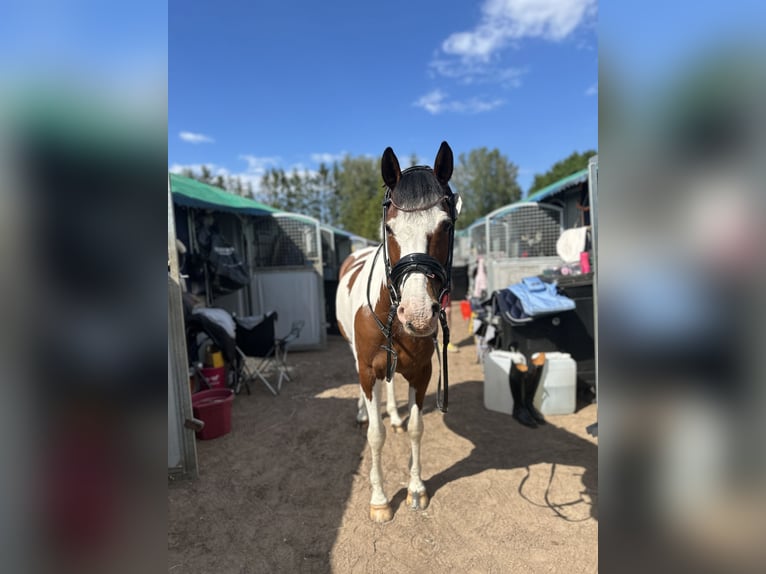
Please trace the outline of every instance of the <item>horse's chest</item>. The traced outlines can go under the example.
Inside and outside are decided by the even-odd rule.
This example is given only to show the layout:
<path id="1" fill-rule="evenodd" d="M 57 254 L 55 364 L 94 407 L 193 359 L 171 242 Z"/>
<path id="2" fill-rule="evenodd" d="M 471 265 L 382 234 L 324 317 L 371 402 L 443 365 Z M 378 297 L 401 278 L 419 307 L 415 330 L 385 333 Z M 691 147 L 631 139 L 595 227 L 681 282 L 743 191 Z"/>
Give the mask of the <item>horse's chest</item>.
<path id="1" fill-rule="evenodd" d="M 425 378 L 430 378 L 431 370 L 431 360 L 434 350 L 433 341 L 429 338 L 418 338 L 406 336 L 393 338 L 393 348 L 396 354 L 396 371 L 412 383 L 421 382 Z M 370 362 L 376 374 L 376 378 L 381 379 L 385 378 L 388 355 L 387 351 L 383 348 L 385 341 L 381 333 L 380 342 L 374 349 L 370 349 Z M 395 334 L 401 327 L 395 324 L 393 329 Z"/>

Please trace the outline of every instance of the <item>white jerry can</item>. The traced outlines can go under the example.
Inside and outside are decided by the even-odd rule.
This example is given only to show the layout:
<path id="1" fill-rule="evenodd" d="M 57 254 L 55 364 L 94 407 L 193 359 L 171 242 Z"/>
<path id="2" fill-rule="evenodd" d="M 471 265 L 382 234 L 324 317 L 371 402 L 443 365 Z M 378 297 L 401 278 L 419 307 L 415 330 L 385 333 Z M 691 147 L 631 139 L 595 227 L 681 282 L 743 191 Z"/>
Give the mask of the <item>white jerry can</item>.
<path id="1" fill-rule="evenodd" d="M 535 407 L 544 415 L 561 415 L 574 413 L 576 406 L 576 386 L 577 370 L 576 363 L 568 353 L 550 352 L 545 354 L 546 359 L 543 368 L 540 384 L 533 400 Z"/>

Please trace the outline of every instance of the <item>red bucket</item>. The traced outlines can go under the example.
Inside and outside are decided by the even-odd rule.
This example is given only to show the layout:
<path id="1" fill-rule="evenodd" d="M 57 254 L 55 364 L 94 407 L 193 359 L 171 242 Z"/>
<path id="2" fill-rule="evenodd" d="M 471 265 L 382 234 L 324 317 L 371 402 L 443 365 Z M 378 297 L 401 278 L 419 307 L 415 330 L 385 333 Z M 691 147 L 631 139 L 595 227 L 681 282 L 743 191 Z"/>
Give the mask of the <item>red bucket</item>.
<path id="1" fill-rule="evenodd" d="M 192 395 L 193 415 L 204 422 L 204 428 L 196 433 L 197 438 L 203 440 L 213 439 L 231 432 L 231 406 L 235 395 L 232 389 L 213 389 L 199 392 Z"/>
<path id="2" fill-rule="evenodd" d="M 462 300 L 460 303 L 461 315 L 464 320 L 468 320 L 471 316 L 471 305 L 470 301 L 466 300 Z"/>
<path id="3" fill-rule="evenodd" d="M 215 389 L 219 388 L 226 389 L 226 371 L 225 367 L 206 367 L 200 369 L 201 374 L 205 377 L 211 389 Z"/>

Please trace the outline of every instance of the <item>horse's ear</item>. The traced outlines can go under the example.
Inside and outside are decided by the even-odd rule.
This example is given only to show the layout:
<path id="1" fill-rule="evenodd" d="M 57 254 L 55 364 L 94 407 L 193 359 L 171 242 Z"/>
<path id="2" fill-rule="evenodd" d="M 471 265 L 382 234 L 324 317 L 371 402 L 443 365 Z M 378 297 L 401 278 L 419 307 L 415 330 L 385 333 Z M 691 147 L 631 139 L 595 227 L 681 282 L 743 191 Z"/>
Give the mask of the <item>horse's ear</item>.
<path id="1" fill-rule="evenodd" d="M 433 169 L 437 178 L 443 185 L 447 184 L 451 177 L 453 172 L 453 154 L 451 149 L 447 142 L 443 141 L 440 147 L 435 160 Z"/>
<path id="2" fill-rule="evenodd" d="M 387 147 L 383 154 L 381 162 L 381 171 L 384 183 L 390 189 L 394 189 L 400 178 L 401 174 L 400 166 L 397 158 L 391 147 Z"/>

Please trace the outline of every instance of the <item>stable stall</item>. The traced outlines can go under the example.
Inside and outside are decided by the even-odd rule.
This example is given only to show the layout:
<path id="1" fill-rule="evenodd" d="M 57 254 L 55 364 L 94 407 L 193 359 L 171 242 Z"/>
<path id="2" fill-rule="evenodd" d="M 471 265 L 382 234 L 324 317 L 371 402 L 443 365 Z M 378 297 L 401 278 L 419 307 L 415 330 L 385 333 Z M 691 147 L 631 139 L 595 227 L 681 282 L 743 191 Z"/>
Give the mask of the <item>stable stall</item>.
<path id="1" fill-rule="evenodd" d="M 574 173 L 550 185 L 535 192 L 523 201 L 528 202 L 534 202 L 559 207 L 562 211 L 562 225 L 564 229 L 586 226 L 590 225 L 589 205 L 591 201 L 589 192 L 592 173 L 589 167 Z M 599 159 L 595 156 L 591 158 L 590 163 L 597 165 Z"/>
<path id="2" fill-rule="evenodd" d="M 316 349 L 325 347 L 327 326 L 321 229 L 319 221 L 307 216 L 284 212 L 277 212 L 270 215 L 252 217 L 248 232 L 252 246 L 252 279 L 249 292 L 256 314 L 276 309 L 280 315 L 275 334 L 279 337 L 286 336 L 296 322 L 305 321 L 300 337 L 292 347 L 296 349 Z"/>
<path id="3" fill-rule="evenodd" d="M 486 284 L 482 299 L 492 298 L 492 308 L 488 311 L 498 334 L 494 344 L 498 350 L 516 349 L 527 357 L 539 352 L 549 353 L 564 352 L 575 362 L 579 389 L 590 393 L 595 391 L 595 372 L 596 308 L 594 294 L 595 235 L 591 225 L 591 211 L 598 161 L 594 156 L 588 167 L 540 190 L 526 199 L 498 209 L 472 223 L 466 230 L 473 258 L 472 265 L 482 274 Z M 538 318 L 513 319 L 510 311 L 505 312 L 494 301 L 502 301 L 509 291 L 521 284 L 526 285 L 537 279 L 538 290 L 530 296 L 538 297 L 547 284 L 556 283 L 555 291 L 572 302 L 573 309 L 547 314 Z"/>
<path id="4" fill-rule="evenodd" d="M 180 266 L 186 289 L 190 293 L 204 297 L 207 306 L 223 308 L 231 313 L 243 316 L 255 313 L 245 286 L 249 284 L 250 276 L 248 263 L 252 252 L 248 236 L 253 217 L 269 217 L 279 210 L 233 194 L 213 186 L 175 174 L 170 174 L 170 178 L 177 237 L 181 243 Z"/>
<path id="5" fill-rule="evenodd" d="M 240 197 L 213 186 L 172 173 L 170 177 L 178 239 L 182 242 L 181 271 L 186 288 L 190 293 L 204 298 L 208 307 L 218 307 L 238 316 L 260 315 L 270 311 L 278 311 L 275 337 L 284 338 L 298 321 L 304 323 L 300 338 L 292 344 L 291 349 L 315 349 L 324 347 L 326 326 L 321 242 L 319 222 L 313 218 L 281 211 L 244 197 Z"/>
<path id="6" fill-rule="evenodd" d="M 556 206 L 526 202 L 518 202 L 501 208 L 492 212 L 470 226 L 468 232 L 471 239 L 471 249 L 476 255 L 476 263 L 481 259 L 486 271 L 488 292 L 503 288 L 527 276 L 540 274 L 546 269 L 561 265 L 562 261 L 556 252 L 556 243 L 563 228 L 562 209 Z"/>
<path id="7" fill-rule="evenodd" d="M 559 269 L 565 263 L 557 253 L 556 246 L 562 233 L 568 229 L 590 227 L 590 184 L 592 169 L 586 168 L 570 175 L 536 192 L 523 200 L 500 208 L 478 219 L 469 225 L 464 232 L 468 239 L 468 247 L 462 246 L 461 252 L 470 251 L 469 276 L 473 277 L 479 258 L 485 266 L 489 292 L 505 287 L 525 276 L 540 274 L 547 270 Z M 595 156 L 590 162 L 597 167 L 598 160 Z"/>

